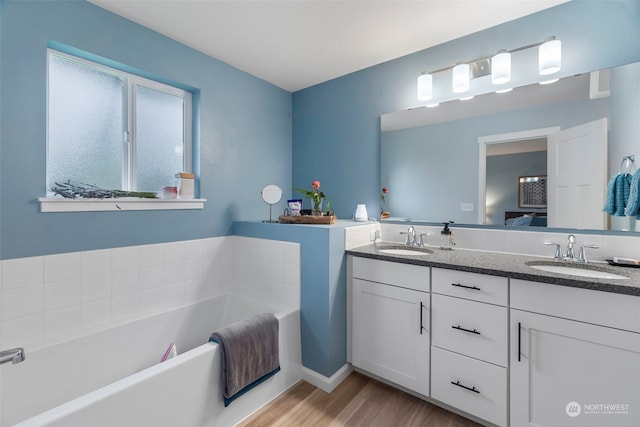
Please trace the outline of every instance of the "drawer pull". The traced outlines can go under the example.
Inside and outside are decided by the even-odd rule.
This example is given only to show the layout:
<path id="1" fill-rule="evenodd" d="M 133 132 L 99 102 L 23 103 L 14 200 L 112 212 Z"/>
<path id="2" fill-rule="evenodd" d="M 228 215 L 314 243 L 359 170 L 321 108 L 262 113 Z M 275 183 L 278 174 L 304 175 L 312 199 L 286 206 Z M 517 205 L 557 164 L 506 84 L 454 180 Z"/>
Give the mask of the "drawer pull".
<path id="1" fill-rule="evenodd" d="M 456 382 L 451 381 L 451 385 L 452 384 L 470 391 L 480 394 L 480 391 L 475 388 L 475 386 L 471 387 L 471 388 L 462 384 L 460 384 L 460 381 L 456 381 Z"/>
<path id="2" fill-rule="evenodd" d="M 423 330 L 425 330 L 424 326 L 423 325 L 423 310 L 425 307 L 423 303 L 424 302 L 420 302 L 420 332 L 421 336 L 423 334 Z"/>
<path id="3" fill-rule="evenodd" d="M 467 289 L 476 290 L 481 290 L 480 288 L 474 285 L 470 286 L 469 285 L 465 285 L 458 283 L 452 283 L 451 286 L 460 287 Z"/>
<path id="4" fill-rule="evenodd" d="M 467 332 L 476 334 L 481 335 L 481 333 L 475 329 L 471 330 L 464 328 L 459 325 L 455 326 L 452 325 L 452 328 L 455 329 Z"/>
<path id="5" fill-rule="evenodd" d="M 521 360 L 521 322 L 518 322 L 518 362 L 522 361 Z"/>

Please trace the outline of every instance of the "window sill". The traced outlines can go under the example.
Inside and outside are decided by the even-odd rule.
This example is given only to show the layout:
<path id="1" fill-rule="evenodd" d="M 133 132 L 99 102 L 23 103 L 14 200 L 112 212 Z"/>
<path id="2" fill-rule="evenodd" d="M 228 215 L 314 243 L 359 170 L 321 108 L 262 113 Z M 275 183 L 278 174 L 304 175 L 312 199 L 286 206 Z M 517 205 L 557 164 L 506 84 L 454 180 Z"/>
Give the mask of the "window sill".
<path id="1" fill-rule="evenodd" d="M 109 211 L 158 210 L 197 209 L 203 209 L 206 199 L 152 199 L 130 198 L 100 199 L 69 199 L 54 197 L 44 197 L 38 199 L 41 212 L 75 212 L 98 211 Z"/>

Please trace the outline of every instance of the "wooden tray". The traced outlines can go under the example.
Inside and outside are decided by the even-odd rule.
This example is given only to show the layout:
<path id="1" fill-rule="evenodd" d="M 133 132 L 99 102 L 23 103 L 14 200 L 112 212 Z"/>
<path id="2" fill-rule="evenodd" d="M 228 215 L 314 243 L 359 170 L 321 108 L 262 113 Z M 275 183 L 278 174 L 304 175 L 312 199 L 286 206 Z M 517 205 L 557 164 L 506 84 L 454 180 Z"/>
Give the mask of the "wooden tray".
<path id="1" fill-rule="evenodd" d="M 333 224 L 337 221 L 337 217 L 335 215 L 317 216 L 290 216 L 280 215 L 278 219 L 280 223 L 287 224 Z"/>

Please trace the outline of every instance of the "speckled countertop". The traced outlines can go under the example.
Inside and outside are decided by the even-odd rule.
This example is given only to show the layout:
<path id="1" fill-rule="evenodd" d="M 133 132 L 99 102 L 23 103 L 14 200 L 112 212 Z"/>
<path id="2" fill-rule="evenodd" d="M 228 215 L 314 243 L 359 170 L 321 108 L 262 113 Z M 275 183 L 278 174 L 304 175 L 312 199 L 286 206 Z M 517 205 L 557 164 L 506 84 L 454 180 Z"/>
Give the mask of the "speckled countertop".
<path id="1" fill-rule="evenodd" d="M 537 262 L 581 267 L 585 264 L 562 262 L 555 262 L 550 258 L 460 249 L 448 251 L 432 247 L 427 247 L 433 252 L 425 255 L 399 255 L 383 253 L 379 249 L 392 248 L 404 248 L 404 246 L 388 242 L 381 242 L 375 245 L 372 244 L 347 250 L 347 254 L 360 257 L 418 265 L 500 276 L 512 278 L 594 290 L 640 296 L 640 268 L 617 267 L 602 263 L 589 263 L 586 268 L 607 272 L 627 277 L 629 279 L 608 279 L 585 277 L 581 277 L 538 270 L 526 265 L 527 262 Z"/>

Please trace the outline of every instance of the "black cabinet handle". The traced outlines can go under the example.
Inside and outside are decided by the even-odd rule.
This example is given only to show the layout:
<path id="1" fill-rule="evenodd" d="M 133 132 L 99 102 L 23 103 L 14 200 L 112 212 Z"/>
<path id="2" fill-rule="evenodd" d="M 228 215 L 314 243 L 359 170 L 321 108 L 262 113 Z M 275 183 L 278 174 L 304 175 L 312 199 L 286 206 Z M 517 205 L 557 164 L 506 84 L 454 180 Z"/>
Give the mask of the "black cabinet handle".
<path id="1" fill-rule="evenodd" d="M 521 360 L 521 322 L 518 322 L 518 362 L 522 361 Z"/>
<path id="2" fill-rule="evenodd" d="M 464 328 L 459 325 L 455 326 L 452 325 L 452 328 L 455 329 L 467 332 L 476 334 L 481 335 L 481 333 L 475 329 L 472 330 Z"/>
<path id="3" fill-rule="evenodd" d="M 461 287 L 466 289 L 477 290 L 481 290 L 480 288 L 475 286 L 475 285 L 470 286 L 461 284 L 459 283 L 452 283 L 451 286 L 457 287 Z"/>
<path id="4" fill-rule="evenodd" d="M 456 382 L 451 381 L 451 384 L 479 394 L 480 394 L 480 391 L 475 388 L 475 386 L 471 387 L 466 386 L 462 384 L 460 384 L 460 381 L 456 381 Z"/>
<path id="5" fill-rule="evenodd" d="M 423 303 L 424 302 L 420 302 L 420 333 L 422 336 L 424 328 L 423 325 L 423 310 L 425 307 Z"/>

